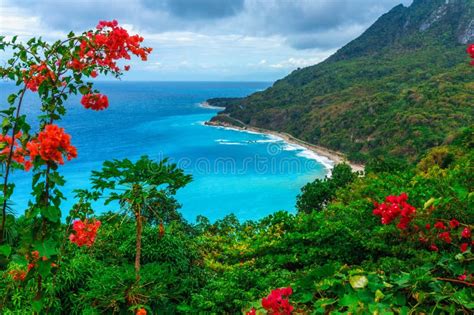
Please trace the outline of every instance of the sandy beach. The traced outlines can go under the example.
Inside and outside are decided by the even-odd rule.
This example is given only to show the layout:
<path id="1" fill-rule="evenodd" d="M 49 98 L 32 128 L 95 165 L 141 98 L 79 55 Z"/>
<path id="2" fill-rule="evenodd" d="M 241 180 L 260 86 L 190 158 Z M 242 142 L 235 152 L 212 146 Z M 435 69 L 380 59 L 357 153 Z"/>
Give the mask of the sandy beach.
<path id="1" fill-rule="evenodd" d="M 289 134 L 282 132 L 278 132 L 255 127 L 248 126 L 242 127 L 236 126 L 229 123 L 212 121 L 210 121 L 205 123 L 206 125 L 224 127 L 237 130 L 254 132 L 271 135 L 278 137 L 282 139 L 286 142 L 290 144 L 298 145 L 313 152 L 318 155 L 325 157 L 337 164 L 345 162 L 350 165 L 353 171 L 364 172 L 364 165 L 360 164 L 353 163 L 347 160 L 344 154 L 323 147 L 308 143 Z M 205 106 L 203 103 L 201 106 Z"/>
<path id="2" fill-rule="evenodd" d="M 200 104 L 199 102 L 199 107 L 207 109 L 220 110 L 224 110 L 225 108 L 226 107 L 212 106 L 207 102 L 201 102 Z"/>

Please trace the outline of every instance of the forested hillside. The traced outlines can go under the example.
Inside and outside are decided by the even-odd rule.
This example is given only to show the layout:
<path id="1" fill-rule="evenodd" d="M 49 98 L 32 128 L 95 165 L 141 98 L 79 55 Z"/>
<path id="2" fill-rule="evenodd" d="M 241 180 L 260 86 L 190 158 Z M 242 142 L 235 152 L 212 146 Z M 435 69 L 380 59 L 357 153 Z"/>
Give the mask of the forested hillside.
<path id="1" fill-rule="evenodd" d="M 474 71 L 466 68 L 466 43 L 474 41 L 474 2 L 469 0 L 416 0 L 409 8 L 399 5 L 378 19 L 367 31 L 320 64 L 295 71 L 266 90 L 241 99 L 218 100 L 220 106 L 226 105 L 225 113 L 249 125 L 289 133 L 306 141 L 346 153 L 349 159 L 355 161 L 366 161 L 371 156 L 389 155 L 408 159 L 412 161 L 417 160 L 426 149 L 449 142 L 453 134 L 461 127 L 474 123 Z M 224 116 L 216 116 L 213 121 L 219 121 Z"/>

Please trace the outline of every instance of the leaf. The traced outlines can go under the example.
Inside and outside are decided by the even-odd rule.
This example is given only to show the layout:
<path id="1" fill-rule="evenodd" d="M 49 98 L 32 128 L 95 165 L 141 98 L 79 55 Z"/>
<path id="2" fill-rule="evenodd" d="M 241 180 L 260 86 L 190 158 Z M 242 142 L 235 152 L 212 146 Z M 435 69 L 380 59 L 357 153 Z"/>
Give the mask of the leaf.
<path id="1" fill-rule="evenodd" d="M 348 306 L 346 307 L 357 306 L 358 304 L 358 297 L 354 295 L 346 294 L 340 299 L 339 304 L 342 306 Z"/>
<path id="2" fill-rule="evenodd" d="M 33 311 L 34 311 L 39 314 L 40 313 L 41 313 L 43 307 L 43 303 L 42 300 L 34 300 L 31 304 Z"/>
<path id="3" fill-rule="evenodd" d="M 10 121 L 8 117 L 6 117 L 3 119 L 2 126 L 0 127 L 4 128 L 9 127 L 11 125 Z"/>
<path id="4" fill-rule="evenodd" d="M 34 245 L 34 249 L 38 250 L 40 256 L 45 256 L 48 258 L 56 254 L 57 254 L 57 242 L 54 241 L 50 239 L 43 242 L 37 241 Z"/>
<path id="5" fill-rule="evenodd" d="M 58 222 L 61 216 L 61 212 L 59 208 L 53 206 L 49 206 L 41 209 L 41 214 L 50 221 L 53 222 Z"/>
<path id="6" fill-rule="evenodd" d="M 5 255 L 3 256 L 9 257 L 9 256 L 11 253 L 11 246 L 10 246 L 6 244 L 2 245 L 0 245 L 0 254 Z"/>
<path id="7" fill-rule="evenodd" d="M 375 302 L 380 302 L 385 296 L 381 290 L 376 290 L 375 295 Z"/>
<path id="8" fill-rule="evenodd" d="M 10 94 L 7 99 L 8 103 L 11 105 L 13 105 L 17 97 L 17 94 L 13 94 L 15 93 L 11 94 Z"/>
<path id="9" fill-rule="evenodd" d="M 47 259 L 46 261 L 42 261 L 38 262 L 38 271 L 41 276 L 45 278 L 46 277 L 51 273 L 51 269 L 52 269 L 50 260 L 49 262 Z"/>
<path id="10" fill-rule="evenodd" d="M 366 276 L 362 275 L 355 275 L 350 277 L 349 281 L 352 287 L 352 288 L 357 289 L 363 288 L 367 286 L 368 282 L 368 280 Z"/>
<path id="11" fill-rule="evenodd" d="M 426 209 L 432 205 L 436 200 L 436 198 L 430 198 L 429 200 L 424 203 L 424 209 Z"/>
<path id="12" fill-rule="evenodd" d="M 84 86 L 80 86 L 79 89 L 79 90 L 82 95 L 88 94 L 90 92 L 90 88 L 86 86 L 82 85 Z"/>
<path id="13" fill-rule="evenodd" d="M 468 309 L 474 309 L 474 297 L 472 291 L 466 288 L 463 289 L 454 293 L 452 299 L 456 301 L 461 304 Z"/>
<path id="14" fill-rule="evenodd" d="M 64 177 L 62 176 L 57 172 L 53 172 L 48 175 L 48 176 L 51 181 L 60 186 L 63 186 L 65 183 Z"/>

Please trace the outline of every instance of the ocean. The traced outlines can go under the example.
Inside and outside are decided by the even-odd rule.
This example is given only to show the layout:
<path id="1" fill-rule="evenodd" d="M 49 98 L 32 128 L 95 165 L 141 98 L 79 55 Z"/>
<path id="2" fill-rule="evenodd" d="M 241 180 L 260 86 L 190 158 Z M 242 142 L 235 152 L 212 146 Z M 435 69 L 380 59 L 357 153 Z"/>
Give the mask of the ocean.
<path id="1" fill-rule="evenodd" d="M 253 82 L 117 82 L 96 82 L 96 87 L 109 97 L 110 106 L 107 110 L 99 112 L 84 109 L 79 102 L 79 96 L 73 96 L 67 103 L 68 112 L 64 119 L 56 123 L 72 135 L 72 144 L 78 148 L 78 158 L 68 162 L 60 168 L 67 181 L 63 190 L 67 199 L 62 206 L 63 217 L 67 214 L 74 203 L 72 190 L 80 188 L 88 188 L 90 171 L 99 169 L 105 160 L 128 158 L 133 160 L 144 154 L 158 160 L 167 157 L 192 176 L 194 181 L 178 192 L 176 197 L 182 206 L 180 211 L 187 220 L 193 223 L 198 215 L 203 215 L 213 221 L 233 212 L 240 220 L 255 220 L 279 210 L 295 211 L 296 198 L 302 186 L 308 182 L 325 176 L 331 167 L 331 162 L 299 146 L 287 143 L 278 137 L 217 127 L 207 126 L 203 124 L 217 113 L 218 109 L 203 108 L 200 104 L 207 99 L 215 97 L 236 97 L 245 96 L 268 87 L 271 83 Z M 16 185 L 11 207 L 18 216 L 23 213 L 30 197 L 31 181 L 31 172 L 15 171 L 12 178 Z M 26 98 L 24 110 L 33 126 L 38 113 L 39 103 L 31 92 Z M 6 96 L 16 89 L 13 84 L 0 83 L 1 109 L 6 108 Z M 105 206 L 100 202 L 93 205 L 97 213 L 110 210 L 116 211 L 117 205 Z"/>

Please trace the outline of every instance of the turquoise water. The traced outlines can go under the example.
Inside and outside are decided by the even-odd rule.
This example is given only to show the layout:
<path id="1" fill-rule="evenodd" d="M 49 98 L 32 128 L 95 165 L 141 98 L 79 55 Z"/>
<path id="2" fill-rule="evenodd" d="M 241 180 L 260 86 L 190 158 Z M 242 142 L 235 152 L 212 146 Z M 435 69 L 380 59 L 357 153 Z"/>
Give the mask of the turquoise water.
<path id="1" fill-rule="evenodd" d="M 101 82 L 96 85 L 103 93 L 109 96 L 110 108 L 101 112 L 86 110 L 79 104 L 79 97 L 74 97 L 68 101 L 68 115 L 58 123 L 72 135 L 72 142 L 78 149 L 78 158 L 65 164 L 61 169 L 67 180 L 64 191 L 68 199 L 63 205 L 62 213 L 67 213 L 74 202 L 71 190 L 89 187 L 88 177 L 91 171 L 99 168 L 104 160 L 126 158 L 136 159 L 144 153 L 155 159 L 167 157 L 193 176 L 193 182 L 179 192 L 177 198 L 182 205 L 181 211 L 186 219 L 194 221 L 197 215 L 204 215 L 212 221 L 234 212 L 240 220 L 258 219 L 278 210 L 294 211 L 296 197 L 301 187 L 307 182 L 326 175 L 331 162 L 320 158 L 298 146 L 290 145 L 275 137 L 207 126 L 203 124 L 220 110 L 203 108 L 199 104 L 209 98 L 244 96 L 268 87 L 270 83 L 190 82 Z M 32 174 L 16 171 L 13 178 L 16 184 L 13 208 L 17 214 L 22 214 L 28 201 Z M 33 95 L 28 95 L 25 110 L 31 118 L 39 112 L 37 102 Z M 13 85 L 2 83 L 0 97 L 4 100 L 13 89 Z M 99 203 L 94 206 L 96 211 L 114 210 L 115 205 L 105 206 Z"/>

